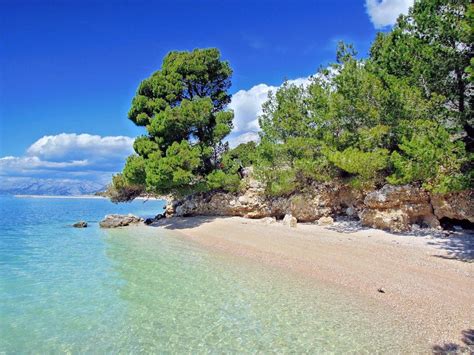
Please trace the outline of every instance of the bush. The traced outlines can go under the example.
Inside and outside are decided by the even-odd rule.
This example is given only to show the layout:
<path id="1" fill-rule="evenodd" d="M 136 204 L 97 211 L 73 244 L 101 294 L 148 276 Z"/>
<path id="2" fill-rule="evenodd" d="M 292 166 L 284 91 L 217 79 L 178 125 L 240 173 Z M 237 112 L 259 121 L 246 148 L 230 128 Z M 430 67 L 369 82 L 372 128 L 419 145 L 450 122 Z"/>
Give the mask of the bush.
<path id="1" fill-rule="evenodd" d="M 413 123 L 407 128 L 399 146 L 400 151 L 394 151 L 390 158 L 394 171 L 392 175 L 388 177 L 387 181 L 393 184 L 420 183 L 427 190 L 439 193 L 460 190 L 471 186 L 472 170 L 469 166 L 472 161 L 473 155 L 466 152 L 464 143 L 460 141 L 453 141 L 445 128 L 431 121 L 420 120 Z"/>

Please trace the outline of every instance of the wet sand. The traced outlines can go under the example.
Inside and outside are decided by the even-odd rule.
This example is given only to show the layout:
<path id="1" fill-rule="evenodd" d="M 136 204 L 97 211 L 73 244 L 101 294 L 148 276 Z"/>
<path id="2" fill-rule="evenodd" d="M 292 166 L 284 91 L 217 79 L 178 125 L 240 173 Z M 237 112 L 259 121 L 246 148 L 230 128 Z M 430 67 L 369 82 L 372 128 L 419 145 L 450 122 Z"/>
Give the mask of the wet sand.
<path id="1" fill-rule="evenodd" d="M 335 287 L 341 287 L 345 290 L 379 302 L 413 325 L 413 331 L 419 332 L 429 346 L 444 346 L 450 342 L 464 347 L 474 335 L 474 236 L 458 233 L 450 237 L 399 235 L 346 223 L 339 223 L 325 227 L 309 224 L 298 224 L 297 228 L 290 228 L 279 223 L 267 225 L 261 221 L 234 217 L 225 218 L 203 217 L 173 218 L 157 222 L 155 226 L 175 231 L 206 247 L 247 258 L 292 272 L 296 272 Z"/>

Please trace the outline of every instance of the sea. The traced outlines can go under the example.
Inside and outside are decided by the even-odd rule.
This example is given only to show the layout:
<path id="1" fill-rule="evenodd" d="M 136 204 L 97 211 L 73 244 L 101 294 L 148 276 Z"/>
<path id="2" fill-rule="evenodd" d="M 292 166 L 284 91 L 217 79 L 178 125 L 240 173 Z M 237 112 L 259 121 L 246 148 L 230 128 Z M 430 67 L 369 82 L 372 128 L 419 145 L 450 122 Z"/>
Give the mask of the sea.
<path id="1" fill-rule="evenodd" d="M 0 354 L 39 353 L 254 353 L 373 353 L 418 352 L 421 341 L 404 321 L 374 301 L 359 299 L 352 295 L 294 274 L 255 261 L 210 250 L 175 231 L 154 227 L 133 227 L 105 230 L 97 224 L 108 213 L 131 213 L 144 217 L 153 216 L 163 211 L 164 201 L 135 201 L 131 203 L 114 204 L 105 199 L 20 198 L 12 196 L 0 196 Z M 88 221 L 89 227 L 82 229 L 73 228 L 71 224 L 80 220 Z"/>

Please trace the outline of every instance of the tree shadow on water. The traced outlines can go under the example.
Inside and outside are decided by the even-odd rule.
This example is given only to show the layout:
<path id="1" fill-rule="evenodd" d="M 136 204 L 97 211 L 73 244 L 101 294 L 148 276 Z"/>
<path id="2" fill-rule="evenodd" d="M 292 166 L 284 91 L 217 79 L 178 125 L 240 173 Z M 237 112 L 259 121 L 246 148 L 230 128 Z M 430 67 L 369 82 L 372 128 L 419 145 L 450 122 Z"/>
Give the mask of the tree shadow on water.
<path id="1" fill-rule="evenodd" d="M 446 343 L 441 345 L 436 345 L 432 347 L 433 354 L 474 354 L 474 329 L 468 329 L 463 331 L 462 332 L 462 338 L 461 340 L 463 344 L 450 343 Z"/>

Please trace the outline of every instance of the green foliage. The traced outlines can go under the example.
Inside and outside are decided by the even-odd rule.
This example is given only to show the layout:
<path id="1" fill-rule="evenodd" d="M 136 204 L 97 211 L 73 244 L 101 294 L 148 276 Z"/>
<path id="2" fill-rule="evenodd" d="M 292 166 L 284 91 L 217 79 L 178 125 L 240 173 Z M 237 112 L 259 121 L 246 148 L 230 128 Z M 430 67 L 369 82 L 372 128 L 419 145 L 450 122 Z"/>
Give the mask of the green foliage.
<path id="1" fill-rule="evenodd" d="M 430 98 L 435 92 L 445 98 L 445 108 L 449 114 L 445 114 L 446 123 L 454 121 L 467 136 L 466 141 L 472 147 L 474 136 L 473 121 L 473 100 L 472 89 L 466 69 L 470 67 L 474 49 L 472 5 L 470 0 L 420 0 L 415 2 L 408 15 L 400 16 L 392 32 L 378 35 L 371 49 L 371 60 L 381 74 L 387 74 L 406 79 L 411 86 L 418 87 L 426 98 Z"/>
<path id="2" fill-rule="evenodd" d="M 117 203 L 124 202 L 128 202 L 141 195 L 144 191 L 143 186 L 139 185 L 132 185 L 128 183 L 122 174 L 115 174 L 112 179 L 112 183 L 108 187 L 105 194 L 112 202 Z"/>
<path id="3" fill-rule="evenodd" d="M 364 180 L 369 180 L 374 178 L 383 170 L 387 168 L 389 153 L 388 149 L 378 148 L 373 151 L 367 152 L 362 151 L 356 148 L 350 147 L 341 152 L 337 151 L 328 153 L 328 160 L 344 171 L 350 174 L 357 175 Z"/>
<path id="4" fill-rule="evenodd" d="M 125 182 L 130 185 L 144 185 L 146 179 L 145 164 L 145 160 L 142 156 L 133 155 L 128 157 L 122 174 Z"/>
<path id="5" fill-rule="evenodd" d="M 246 167 L 250 167 L 254 163 L 257 145 L 254 141 L 249 141 L 251 142 L 243 143 L 232 149 L 227 151 L 223 156 L 222 160 L 222 164 L 225 169 L 229 169 L 229 167 L 237 167 L 237 169 Z"/>
<path id="6" fill-rule="evenodd" d="M 405 135 L 401 138 L 400 151 L 394 151 L 391 155 L 391 161 L 395 171 L 387 180 L 393 184 L 420 183 L 426 190 L 442 193 L 468 188 L 470 184 L 469 174 L 463 174 L 462 168 L 472 160 L 472 155 L 467 154 L 462 141 L 453 141 L 445 128 L 431 121 L 416 121 L 410 123 L 405 131 Z"/>
<path id="7" fill-rule="evenodd" d="M 227 173 L 221 170 L 215 170 L 207 176 L 207 185 L 210 190 L 223 190 L 233 192 L 237 191 L 239 187 L 241 180 L 240 176 L 236 173 Z"/>
<path id="8" fill-rule="evenodd" d="M 194 172 L 198 169 L 201 163 L 201 149 L 197 146 L 191 146 L 189 142 L 184 140 L 179 143 L 175 142 L 166 150 L 166 154 L 162 157 L 153 155 L 150 156 L 146 164 L 146 184 L 149 190 L 159 194 L 165 191 L 171 191 L 196 184 L 198 182 Z"/>

